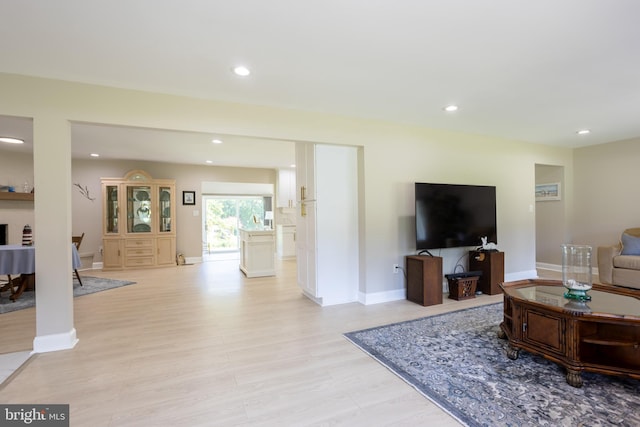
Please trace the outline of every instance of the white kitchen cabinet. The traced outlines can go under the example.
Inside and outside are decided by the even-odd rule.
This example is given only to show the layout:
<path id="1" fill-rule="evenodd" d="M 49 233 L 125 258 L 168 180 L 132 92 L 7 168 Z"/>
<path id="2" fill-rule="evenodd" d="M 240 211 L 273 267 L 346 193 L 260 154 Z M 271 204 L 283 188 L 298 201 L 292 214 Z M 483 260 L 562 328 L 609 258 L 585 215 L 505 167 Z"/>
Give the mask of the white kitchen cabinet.
<path id="1" fill-rule="evenodd" d="M 275 234 L 274 230 L 246 230 L 240 229 L 240 269 L 248 278 L 270 276 L 275 276 Z"/>
<path id="2" fill-rule="evenodd" d="M 357 301 L 359 283 L 359 241 L 357 171 L 357 149 L 353 147 L 296 143 L 297 176 L 302 178 L 298 183 L 298 191 L 299 201 L 296 218 L 296 257 L 298 269 L 297 274 L 298 284 L 304 294 L 321 305 L 331 305 Z M 303 171 L 299 165 L 306 165 Z"/>
<path id="3" fill-rule="evenodd" d="M 296 199 L 299 203 L 304 200 L 308 201 L 316 199 L 316 150 L 317 144 L 300 143 L 296 143 Z"/>
<path id="4" fill-rule="evenodd" d="M 278 172 L 276 207 L 281 208 L 294 208 L 296 204 L 296 174 L 294 170 L 286 169 L 279 169 Z"/>
<path id="5" fill-rule="evenodd" d="M 276 225 L 276 242 L 277 252 L 278 256 L 282 259 L 293 258 L 296 256 L 296 225 Z"/>

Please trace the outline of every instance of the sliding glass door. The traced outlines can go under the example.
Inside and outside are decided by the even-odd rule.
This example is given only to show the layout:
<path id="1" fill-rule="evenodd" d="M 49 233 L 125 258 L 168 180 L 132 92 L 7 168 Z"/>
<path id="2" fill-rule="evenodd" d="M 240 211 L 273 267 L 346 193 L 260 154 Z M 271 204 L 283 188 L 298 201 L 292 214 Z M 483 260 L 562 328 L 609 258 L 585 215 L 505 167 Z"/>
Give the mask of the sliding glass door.
<path id="1" fill-rule="evenodd" d="M 254 196 L 203 196 L 203 243 L 203 250 L 208 253 L 219 252 L 230 252 L 239 250 L 239 229 L 258 229 L 263 227 L 265 215 L 265 203 L 270 204 L 270 197 Z"/>

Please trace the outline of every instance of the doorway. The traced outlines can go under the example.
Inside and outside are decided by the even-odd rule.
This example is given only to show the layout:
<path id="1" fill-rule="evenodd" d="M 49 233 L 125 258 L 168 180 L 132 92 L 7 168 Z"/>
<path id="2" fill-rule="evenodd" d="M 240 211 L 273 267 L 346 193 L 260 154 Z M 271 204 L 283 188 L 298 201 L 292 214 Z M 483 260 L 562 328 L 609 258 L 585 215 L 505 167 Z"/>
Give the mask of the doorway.
<path id="1" fill-rule="evenodd" d="M 271 196 L 256 196 L 204 195 L 202 200 L 203 212 L 203 260 L 208 261 L 220 259 L 239 259 L 240 241 L 239 229 L 252 230 L 261 229 L 269 223 L 265 218 L 265 213 L 271 209 Z"/>
<path id="2" fill-rule="evenodd" d="M 541 164 L 535 164 L 535 185 L 554 184 L 558 187 L 558 196 L 547 200 L 541 199 L 536 200 L 535 212 L 536 252 L 536 267 L 560 271 L 562 265 L 560 245 L 571 241 L 567 230 L 566 219 L 566 208 L 564 190 L 565 181 L 564 176 L 564 166 Z"/>

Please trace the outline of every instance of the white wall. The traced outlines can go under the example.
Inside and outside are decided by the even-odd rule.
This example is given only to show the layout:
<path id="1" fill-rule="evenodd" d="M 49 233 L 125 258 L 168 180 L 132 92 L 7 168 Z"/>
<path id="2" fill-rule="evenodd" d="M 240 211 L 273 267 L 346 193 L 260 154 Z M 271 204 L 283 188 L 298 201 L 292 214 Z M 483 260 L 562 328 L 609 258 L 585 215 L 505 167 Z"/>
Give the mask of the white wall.
<path id="1" fill-rule="evenodd" d="M 535 203 L 536 221 L 536 263 L 549 264 L 553 266 L 561 265 L 561 244 L 571 242 L 568 236 L 569 232 L 565 224 L 566 216 L 566 203 L 567 199 L 564 181 L 564 168 L 552 165 L 535 165 L 535 175 L 536 185 L 556 182 L 560 183 L 561 195 L 561 200 L 538 201 Z"/>
<path id="2" fill-rule="evenodd" d="M 576 149 L 574 153 L 575 165 L 575 206 L 572 231 L 574 243 L 590 245 L 594 247 L 619 243 L 623 229 L 640 226 L 640 200 L 638 186 L 640 179 L 640 138 L 631 140 L 615 142 Z"/>
<path id="3" fill-rule="evenodd" d="M 393 274 L 391 266 L 396 263 L 403 264 L 404 255 L 415 253 L 413 239 L 413 183 L 417 181 L 484 184 L 497 186 L 498 208 L 498 245 L 505 253 L 505 267 L 507 278 L 530 274 L 535 268 L 535 220 L 528 207 L 534 203 L 534 164 L 539 163 L 564 166 L 567 174 L 572 174 L 571 150 L 382 122 L 348 118 L 332 115 L 211 101 L 10 75 L 0 75 L 0 114 L 28 117 L 47 117 L 51 115 L 75 121 L 164 128 L 204 132 L 259 136 L 287 140 L 361 146 L 361 170 L 364 210 L 361 214 L 363 232 L 361 252 L 362 291 L 368 293 L 391 292 L 404 289 L 402 275 Z M 196 188 L 197 177 L 185 178 L 185 184 L 178 191 Z M 196 233 L 200 240 L 200 230 L 179 225 L 180 232 Z M 459 254 L 446 254 L 445 265 L 450 267 Z M 162 177 L 165 173 L 149 172 L 154 176 Z"/>

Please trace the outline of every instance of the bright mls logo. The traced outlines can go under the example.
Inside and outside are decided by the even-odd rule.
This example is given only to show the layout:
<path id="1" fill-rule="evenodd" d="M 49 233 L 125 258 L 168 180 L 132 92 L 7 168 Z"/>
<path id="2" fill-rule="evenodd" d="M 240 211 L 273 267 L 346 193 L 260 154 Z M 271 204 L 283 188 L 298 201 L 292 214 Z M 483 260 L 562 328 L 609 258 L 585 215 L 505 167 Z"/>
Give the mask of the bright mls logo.
<path id="1" fill-rule="evenodd" d="M 69 426 L 69 404 L 39 405 L 15 405 L 0 405 L 0 425 L 5 426 L 54 426 L 58 427 Z"/>

